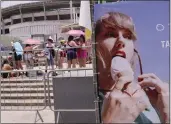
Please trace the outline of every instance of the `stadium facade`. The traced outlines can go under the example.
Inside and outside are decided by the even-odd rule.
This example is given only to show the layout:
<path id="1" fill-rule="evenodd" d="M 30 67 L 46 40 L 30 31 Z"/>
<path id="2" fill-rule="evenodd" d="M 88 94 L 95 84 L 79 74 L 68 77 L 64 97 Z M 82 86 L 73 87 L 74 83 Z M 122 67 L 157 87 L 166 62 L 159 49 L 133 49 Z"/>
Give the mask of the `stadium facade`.
<path id="1" fill-rule="evenodd" d="M 23 4 L 13 5 L 8 7 L 2 8 L 2 25 L 1 34 L 3 35 L 7 35 L 11 36 L 18 37 L 23 40 L 25 40 L 32 37 L 36 38 L 42 41 L 44 41 L 47 37 L 51 36 L 55 41 L 60 37 L 65 37 L 65 36 L 61 31 L 61 27 L 68 24 L 77 23 L 79 18 L 80 5 L 80 1 L 72 1 L 72 3 L 69 2 L 71 1 L 48 1 L 46 2 L 32 2 Z"/>

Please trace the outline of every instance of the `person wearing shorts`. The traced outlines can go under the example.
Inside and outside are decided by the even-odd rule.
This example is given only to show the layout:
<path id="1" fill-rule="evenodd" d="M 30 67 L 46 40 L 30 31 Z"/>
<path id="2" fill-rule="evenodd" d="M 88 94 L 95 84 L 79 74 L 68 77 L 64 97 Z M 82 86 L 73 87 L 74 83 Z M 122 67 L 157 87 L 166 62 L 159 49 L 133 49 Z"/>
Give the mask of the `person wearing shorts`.
<path id="1" fill-rule="evenodd" d="M 23 70 L 22 64 L 21 64 L 23 52 L 23 49 L 20 43 L 19 42 L 15 42 L 13 45 L 14 58 L 16 63 L 16 69 L 18 69 L 19 71 L 19 69 Z"/>
<path id="2" fill-rule="evenodd" d="M 16 62 L 17 61 L 22 61 L 22 55 L 20 54 L 21 55 L 17 55 L 16 52 L 14 56 Z"/>
<path id="3" fill-rule="evenodd" d="M 67 50 L 67 54 L 68 68 L 71 68 L 71 64 L 73 69 L 74 68 L 76 68 L 76 64 L 77 60 L 76 61 L 77 57 L 77 53 L 76 48 L 71 48 L 74 47 L 78 47 L 78 46 L 75 42 L 74 40 L 73 42 L 74 38 L 73 36 L 69 36 L 68 41 L 67 43 L 69 48 Z"/>
<path id="4" fill-rule="evenodd" d="M 83 47 L 87 46 L 85 44 L 85 38 L 82 34 L 80 37 L 80 46 L 83 48 L 79 48 L 77 51 L 78 58 L 80 69 L 82 67 L 86 67 L 87 51 L 87 49 Z"/>
<path id="5" fill-rule="evenodd" d="M 63 68 L 64 59 L 66 58 L 66 52 L 64 48 L 65 47 L 61 47 L 61 49 L 59 51 L 59 69 Z"/>
<path id="6" fill-rule="evenodd" d="M 48 66 L 51 66 L 53 71 L 54 69 L 54 62 L 55 52 L 53 43 L 53 39 L 51 38 L 50 37 L 47 41 L 49 42 L 46 44 L 45 53 L 46 57 L 47 55 L 47 60 Z M 54 72 L 53 75 L 54 76 L 58 75 Z M 46 64 L 46 68 L 45 72 L 47 72 L 47 66 Z"/>

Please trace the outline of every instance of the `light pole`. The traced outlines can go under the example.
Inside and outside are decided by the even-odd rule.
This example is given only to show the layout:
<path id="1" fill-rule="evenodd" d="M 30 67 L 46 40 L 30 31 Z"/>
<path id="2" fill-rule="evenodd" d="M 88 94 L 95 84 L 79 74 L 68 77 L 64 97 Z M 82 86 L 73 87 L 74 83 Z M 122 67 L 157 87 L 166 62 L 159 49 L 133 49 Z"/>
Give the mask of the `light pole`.
<path id="1" fill-rule="evenodd" d="M 71 23 L 73 20 L 73 11 L 72 0 L 70 0 L 70 15 Z"/>

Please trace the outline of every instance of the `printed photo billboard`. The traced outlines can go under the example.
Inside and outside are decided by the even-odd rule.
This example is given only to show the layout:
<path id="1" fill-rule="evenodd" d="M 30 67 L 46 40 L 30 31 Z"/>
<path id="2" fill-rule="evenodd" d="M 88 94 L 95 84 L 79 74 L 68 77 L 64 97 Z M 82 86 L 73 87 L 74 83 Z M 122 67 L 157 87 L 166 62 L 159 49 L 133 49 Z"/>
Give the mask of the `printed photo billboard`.
<path id="1" fill-rule="evenodd" d="M 169 111 L 168 107 L 169 99 L 169 51 L 170 47 L 169 36 L 169 1 L 146 1 L 140 2 L 130 1 L 124 2 L 117 2 L 101 4 L 96 4 L 94 8 L 95 32 L 96 51 L 99 93 L 102 103 L 100 107 L 101 111 L 101 121 L 108 123 L 129 123 L 127 122 L 152 123 L 167 122 L 169 119 Z"/>

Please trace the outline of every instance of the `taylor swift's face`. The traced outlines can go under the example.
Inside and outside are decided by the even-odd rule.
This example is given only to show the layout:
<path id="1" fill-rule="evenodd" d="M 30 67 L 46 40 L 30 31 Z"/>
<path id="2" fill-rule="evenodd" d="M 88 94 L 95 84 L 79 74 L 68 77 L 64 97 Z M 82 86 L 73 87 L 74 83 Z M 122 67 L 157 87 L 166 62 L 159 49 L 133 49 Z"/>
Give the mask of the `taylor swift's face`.
<path id="1" fill-rule="evenodd" d="M 104 28 L 101 32 L 97 37 L 98 43 L 99 41 L 103 44 L 101 45 L 105 45 L 108 50 L 112 53 L 112 56 L 119 55 L 125 57 L 128 61 L 132 61 L 131 60 L 133 56 L 134 50 L 134 44 L 132 38 L 131 32 L 125 29 L 118 29 L 108 28 Z"/>

